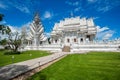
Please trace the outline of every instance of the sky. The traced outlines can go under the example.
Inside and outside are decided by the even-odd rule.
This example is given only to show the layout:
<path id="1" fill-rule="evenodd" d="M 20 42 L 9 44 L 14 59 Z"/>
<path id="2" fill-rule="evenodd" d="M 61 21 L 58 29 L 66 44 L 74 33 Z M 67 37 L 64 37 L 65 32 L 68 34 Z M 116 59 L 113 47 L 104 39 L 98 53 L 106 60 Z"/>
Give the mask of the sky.
<path id="1" fill-rule="evenodd" d="M 101 39 L 107 39 L 105 38 L 111 39 L 120 38 L 120 0 L 0 0 L 0 13 L 3 14 L 4 14 L 4 19 L 0 24 L 4 24 L 10 26 L 10 27 L 13 31 L 21 29 L 24 26 L 29 26 L 29 25 L 32 21 L 36 12 L 39 12 L 40 18 L 44 28 L 46 35 L 49 35 L 53 28 L 55 23 L 57 22 L 57 24 L 60 20 L 64 20 L 64 18 L 70 18 L 72 13 L 74 18 L 75 17 L 79 16 L 82 18 L 84 17 L 88 19 L 89 18 L 93 18 L 98 32 L 96 36 L 96 38 Z"/>

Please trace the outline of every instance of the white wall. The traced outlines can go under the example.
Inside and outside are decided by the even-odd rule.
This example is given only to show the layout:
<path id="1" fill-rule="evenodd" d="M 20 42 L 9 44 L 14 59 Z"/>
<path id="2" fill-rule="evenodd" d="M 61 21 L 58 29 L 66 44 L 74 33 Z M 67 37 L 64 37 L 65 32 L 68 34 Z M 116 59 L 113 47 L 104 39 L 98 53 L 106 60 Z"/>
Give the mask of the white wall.
<path id="1" fill-rule="evenodd" d="M 85 44 L 81 45 L 73 45 L 71 48 L 71 52 L 80 51 L 86 50 L 87 51 L 114 51 L 118 50 L 118 46 L 120 45 L 112 44 L 113 45 L 109 44 Z"/>
<path id="2" fill-rule="evenodd" d="M 4 49 L 5 48 L 1 45 L 0 44 L 0 49 Z"/>
<path id="3" fill-rule="evenodd" d="M 54 51 L 60 51 L 61 53 L 62 49 L 62 45 L 58 44 L 51 44 L 53 45 L 48 44 L 48 45 L 35 46 L 27 46 L 26 45 L 25 50 L 41 50 Z"/>

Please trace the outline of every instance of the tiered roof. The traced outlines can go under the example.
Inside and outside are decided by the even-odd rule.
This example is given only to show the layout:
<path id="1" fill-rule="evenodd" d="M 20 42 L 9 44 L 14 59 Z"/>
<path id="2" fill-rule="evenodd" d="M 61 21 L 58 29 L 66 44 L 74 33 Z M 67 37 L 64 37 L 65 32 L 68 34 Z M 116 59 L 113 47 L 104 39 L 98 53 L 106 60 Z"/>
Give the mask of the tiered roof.
<path id="1" fill-rule="evenodd" d="M 61 34 L 61 32 L 68 31 L 76 31 L 80 33 L 85 33 L 83 32 L 91 34 L 96 34 L 96 30 L 97 31 L 94 23 L 92 18 L 86 19 L 87 18 L 73 17 L 71 18 L 65 18 L 65 19 L 60 21 L 59 23 L 55 23 L 53 30 L 51 34 L 52 35 Z"/>

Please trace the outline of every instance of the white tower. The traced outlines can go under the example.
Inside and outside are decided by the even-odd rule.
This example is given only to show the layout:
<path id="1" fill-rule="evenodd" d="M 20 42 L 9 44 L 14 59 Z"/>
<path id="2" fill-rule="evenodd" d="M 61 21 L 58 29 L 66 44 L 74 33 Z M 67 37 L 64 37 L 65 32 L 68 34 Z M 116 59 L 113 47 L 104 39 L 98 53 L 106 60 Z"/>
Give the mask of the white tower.
<path id="1" fill-rule="evenodd" d="M 29 36 L 30 34 L 29 39 L 32 40 L 32 45 L 35 46 L 39 46 L 40 42 L 40 41 L 44 41 L 45 39 L 45 37 L 43 33 L 44 31 L 43 26 L 40 20 L 39 15 L 40 14 L 36 13 L 33 21 L 30 25 L 30 32 Z"/>

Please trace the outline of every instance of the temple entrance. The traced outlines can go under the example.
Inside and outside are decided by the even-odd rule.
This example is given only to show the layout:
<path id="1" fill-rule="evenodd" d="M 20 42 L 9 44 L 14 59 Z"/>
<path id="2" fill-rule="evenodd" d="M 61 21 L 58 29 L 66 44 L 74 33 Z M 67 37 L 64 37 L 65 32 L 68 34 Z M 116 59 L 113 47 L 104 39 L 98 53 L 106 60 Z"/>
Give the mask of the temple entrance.
<path id="1" fill-rule="evenodd" d="M 82 39 L 81 37 L 80 42 L 83 42 L 83 38 Z"/>
<path id="2" fill-rule="evenodd" d="M 77 42 L 76 38 L 74 38 L 74 42 Z"/>
<path id="3" fill-rule="evenodd" d="M 56 38 L 55 43 L 57 43 L 57 39 Z"/>
<path id="4" fill-rule="evenodd" d="M 64 46 L 62 50 L 64 52 L 70 52 L 70 46 Z"/>
<path id="5" fill-rule="evenodd" d="M 90 35 L 88 35 L 85 37 L 89 39 L 87 40 L 90 40 Z"/>
<path id="6" fill-rule="evenodd" d="M 70 41 L 70 39 L 67 39 L 68 44 Z"/>

